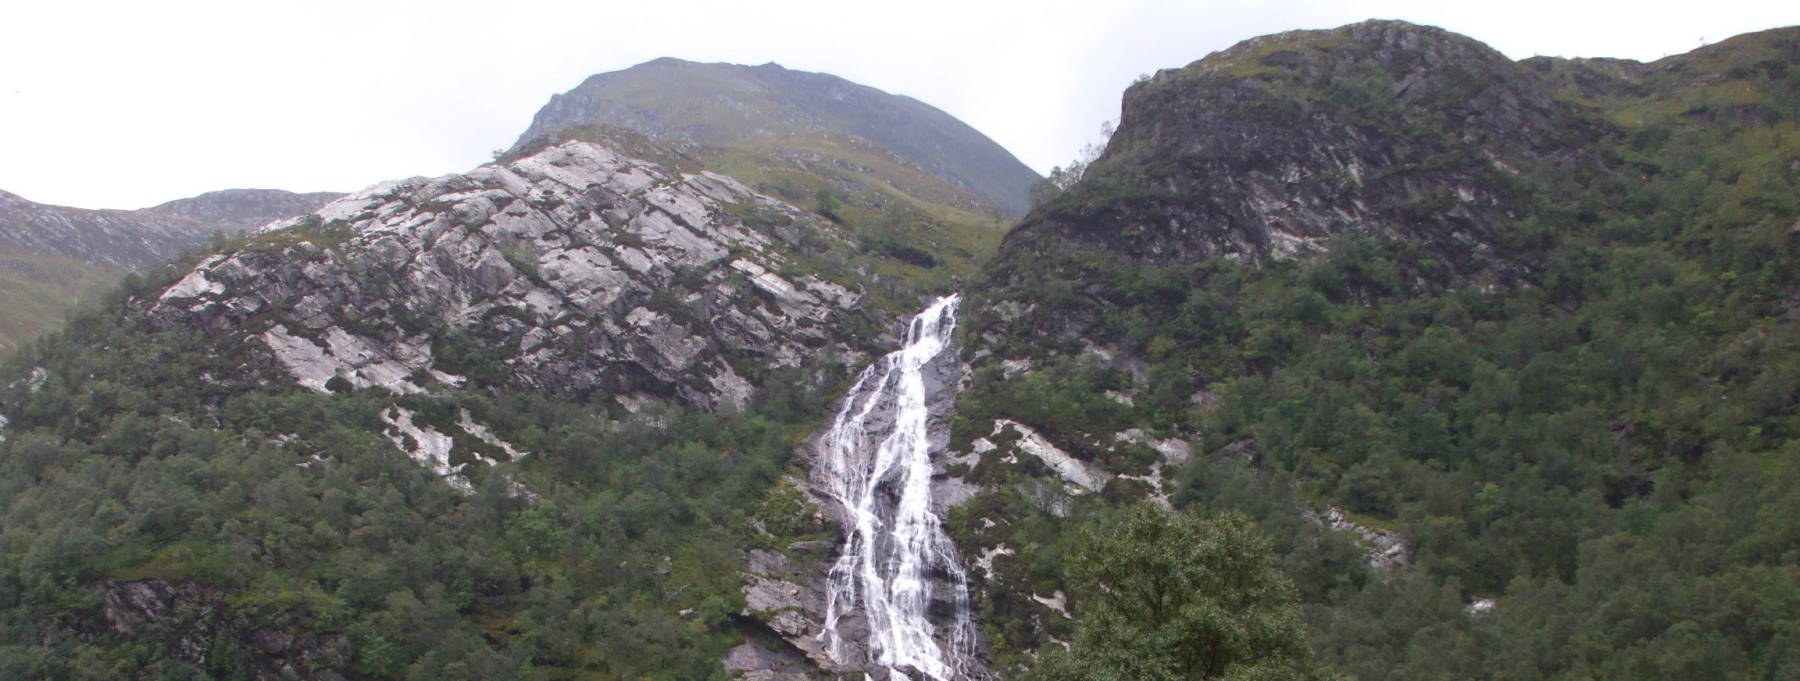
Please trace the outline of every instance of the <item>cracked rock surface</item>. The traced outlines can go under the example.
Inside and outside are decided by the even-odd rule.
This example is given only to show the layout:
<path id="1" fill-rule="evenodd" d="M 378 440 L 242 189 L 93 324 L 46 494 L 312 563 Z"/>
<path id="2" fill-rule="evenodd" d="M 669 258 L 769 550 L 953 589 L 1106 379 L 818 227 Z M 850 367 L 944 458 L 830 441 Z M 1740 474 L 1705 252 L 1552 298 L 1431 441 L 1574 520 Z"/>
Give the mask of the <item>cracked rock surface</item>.
<path id="1" fill-rule="evenodd" d="M 207 258 L 159 295 L 148 311 L 154 326 L 234 334 L 262 364 L 315 391 L 375 386 L 403 395 L 463 383 L 465 367 L 501 367 L 485 380 L 549 394 L 613 399 L 629 407 L 649 399 L 671 399 L 710 410 L 741 404 L 750 396 L 755 374 L 825 357 L 849 362 L 861 356 L 855 342 L 835 330 L 863 299 L 850 287 L 798 269 L 790 258 L 801 242 L 844 238 L 801 211 L 716 173 L 675 173 L 591 143 L 569 142 L 507 164 L 483 166 L 464 174 L 383 183 L 334 201 L 313 213 L 267 225 L 244 248 Z"/>

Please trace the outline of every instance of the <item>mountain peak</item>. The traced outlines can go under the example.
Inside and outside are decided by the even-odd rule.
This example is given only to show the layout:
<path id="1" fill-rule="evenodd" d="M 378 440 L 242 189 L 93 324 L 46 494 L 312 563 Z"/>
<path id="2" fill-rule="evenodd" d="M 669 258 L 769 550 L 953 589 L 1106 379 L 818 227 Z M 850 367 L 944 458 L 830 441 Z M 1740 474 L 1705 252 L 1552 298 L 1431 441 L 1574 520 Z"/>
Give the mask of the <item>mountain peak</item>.
<path id="1" fill-rule="evenodd" d="M 1449 67 L 1470 68 L 1513 63 L 1507 57 L 1478 40 L 1437 27 L 1396 20 L 1372 19 L 1330 29 L 1298 30 L 1250 38 L 1198 60 L 1173 73 L 1217 72 L 1237 76 L 1268 76 L 1287 71 L 1316 79 L 1343 74 L 1318 71 L 1320 67 L 1350 63 L 1373 65 L 1390 72 Z"/>
<path id="2" fill-rule="evenodd" d="M 1023 214 L 1036 174 L 989 138 L 950 115 L 910 97 L 899 96 L 828 74 L 793 70 L 773 62 L 755 66 L 724 63 L 698 63 L 665 56 L 627 69 L 590 76 L 573 90 L 553 97 L 513 146 L 515 151 L 542 140 L 563 140 L 569 130 L 598 125 L 625 128 L 655 138 L 674 139 L 766 155 L 784 153 L 797 146 L 826 147 L 857 146 L 926 172 L 951 189 L 1009 214 Z M 857 167 L 873 165 L 833 149 L 829 163 Z M 824 153 L 815 147 L 805 153 Z"/>
<path id="3" fill-rule="evenodd" d="M 1083 179 L 1063 197 L 1027 219 L 1007 240 L 1014 243 L 1046 231 L 1119 251 L 1132 259 L 1162 262 L 1219 255 L 1255 262 L 1320 253 L 1331 238 L 1348 233 L 1416 240 L 1455 272 L 1488 270 L 1505 258 L 1491 248 L 1495 228 L 1525 213 L 1530 199 L 1511 179 L 1521 168 L 1572 162 L 1594 125 L 1557 100 L 1538 76 L 1478 41 L 1433 27 L 1376 19 L 1329 30 L 1294 31 L 1251 39 L 1133 86 L 1125 95 L 1119 129 Z"/>

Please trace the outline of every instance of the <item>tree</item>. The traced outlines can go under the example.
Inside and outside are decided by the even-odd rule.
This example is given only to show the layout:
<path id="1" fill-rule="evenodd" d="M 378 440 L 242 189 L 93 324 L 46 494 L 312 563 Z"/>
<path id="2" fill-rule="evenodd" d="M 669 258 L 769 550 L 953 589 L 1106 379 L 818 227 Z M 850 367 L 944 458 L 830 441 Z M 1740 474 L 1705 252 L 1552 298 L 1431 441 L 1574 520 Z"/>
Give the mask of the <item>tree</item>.
<path id="1" fill-rule="evenodd" d="M 1293 586 L 1274 566 L 1268 543 L 1241 513 L 1207 517 L 1192 513 L 1174 513 L 1146 500 L 1086 533 L 1084 545 L 1070 566 L 1072 582 L 1082 598 L 1075 640 L 1066 651 L 1051 652 L 1025 677 L 1033 681 L 1188 681 L 1204 679 L 1315 679 L 1327 677 L 1311 663 Z"/>
<path id="2" fill-rule="evenodd" d="M 1083 146 L 1077 158 L 1065 166 L 1053 167 L 1048 175 L 1034 184 L 1029 191 L 1029 199 L 1033 207 L 1044 204 L 1075 185 L 1084 175 L 1088 167 L 1102 155 L 1108 142 L 1115 131 L 1115 123 L 1109 120 L 1102 124 L 1098 141 L 1089 143 Z"/>
<path id="3" fill-rule="evenodd" d="M 1055 198 L 1077 182 L 1085 171 L 1087 162 L 1079 159 L 1071 162 L 1066 169 L 1060 166 L 1053 168 L 1047 176 L 1037 181 L 1030 189 L 1029 197 L 1033 206 L 1041 205 Z"/>
<path id="4" fill-rule="evenodd" d="M 815 192 L 816 212 L 837 223 L 842 223 L 844 220 L 841 214 L 843 204 L 842 200 L 827 187 L 822 187 Z"/>

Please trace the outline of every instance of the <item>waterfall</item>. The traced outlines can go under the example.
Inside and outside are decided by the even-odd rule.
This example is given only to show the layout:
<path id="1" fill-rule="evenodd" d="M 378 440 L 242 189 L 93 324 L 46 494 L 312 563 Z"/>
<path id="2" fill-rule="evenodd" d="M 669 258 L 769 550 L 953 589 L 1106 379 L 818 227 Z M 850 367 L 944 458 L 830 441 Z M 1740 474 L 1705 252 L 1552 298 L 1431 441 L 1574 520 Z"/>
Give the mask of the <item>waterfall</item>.
<path id="1" fill-rule="evenodd" d="M 931 506 L 926 366 L 949 346 L 959 299 L 955 295 L 940 298 L 910 321 L 903 347 L 869 366 L 858 378 L 821 442 L 818 477 L 846 514 L 849 532 L 839 558 L 830 571 L 824 627 L 818 638 L 837 663 L 888 668 L 891 679 L 913 681 L 912 673 L 934 681 L 963 681 L 988 677 L 976 654 L 977 637 L 969 602 L 967 582 L 954 547 Z M 867 660 L 844 660 L 847 634 L 839 628 L 844 616 L 860 614 L 867 627 Z M 934 626 L 927 612 L 936 610 L 940 622 Z"/>

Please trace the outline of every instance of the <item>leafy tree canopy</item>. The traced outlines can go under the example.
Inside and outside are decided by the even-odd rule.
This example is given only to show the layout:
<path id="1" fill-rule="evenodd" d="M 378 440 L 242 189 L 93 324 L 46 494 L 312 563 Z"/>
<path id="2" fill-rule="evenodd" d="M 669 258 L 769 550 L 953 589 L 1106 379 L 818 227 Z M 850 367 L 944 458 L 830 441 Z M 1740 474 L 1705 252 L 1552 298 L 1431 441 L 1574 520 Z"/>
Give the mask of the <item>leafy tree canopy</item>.
<path id="1" fill-rule="evenodd" d="M 1050 653 L 1028 677 L 1033 681 L 1065 681 L 1247 679 L 1322 679 L 1311 663 L 1294 586 L 1275 566 L 1268 541 L 1255 530 L 1249 518 L 1240 514 L 1207 515 L 1171 512 L 1152 502 L 1142 502 L 1088 531 L 1070 570 L 1079 592 L 1086 595 L 1075 640 L 1068 650 Z"/>

